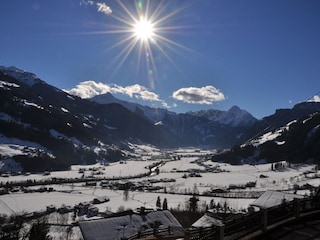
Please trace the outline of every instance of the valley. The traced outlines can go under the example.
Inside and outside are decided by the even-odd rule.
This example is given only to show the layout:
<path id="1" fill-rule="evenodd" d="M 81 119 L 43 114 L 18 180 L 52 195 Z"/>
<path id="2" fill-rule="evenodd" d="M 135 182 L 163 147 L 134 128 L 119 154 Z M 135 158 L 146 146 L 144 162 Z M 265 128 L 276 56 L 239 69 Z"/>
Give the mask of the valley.
<path id="1" fill-rule="evenodd" d="M 159 195 L 161 199 L 167 198 L 169 208 L 175 208 L 187 209 L 188 199 L 194 194 L 200 196 L 200 205 L 204 211 L 212 199 L 217 203 L 223 204 L 227 202 L 228 206 L 235 211 L 246 211 L 252 201 L 267 190 L 294 192 L 304 195 L 310 195 L 307 185 L 318 186 L 320 182 L 320 175 L 315 169 L 316 165 L 298 164 L 289 166 L 285 165 L 280 170 L 271 170 L 273 164 L 243 165 L 232 165 L 225 163 L 213 162 L 207 159 L 213 152 L 196 149 L 179 149 L 164 153 L 160 151 L 150 152 L 140 156 L 138 160 L 128 160 L 107 164 L 100 163 L 84 166 L 80 165 L 72 166 L 70 170 L 22 175 L 10 176 L 4 174 L 0 177 L 1 191 L 7 193 L 0 196 L 2 214 L 19 214 L 45 210 L 47 206 L 54 205 L 58 208 L 64 205 L 73 206 L 82 202 L 91 201 L 95 198 L 106 197 L 111 201 L 97 205 L 100 213 L 107 210 L 115 212 L 120 208 L 129 209 L 135 209 L 141 207 L 156 209 L 156 200 Z M 151 166 L 156 166 L 157 171 L 153 171 Z"/>

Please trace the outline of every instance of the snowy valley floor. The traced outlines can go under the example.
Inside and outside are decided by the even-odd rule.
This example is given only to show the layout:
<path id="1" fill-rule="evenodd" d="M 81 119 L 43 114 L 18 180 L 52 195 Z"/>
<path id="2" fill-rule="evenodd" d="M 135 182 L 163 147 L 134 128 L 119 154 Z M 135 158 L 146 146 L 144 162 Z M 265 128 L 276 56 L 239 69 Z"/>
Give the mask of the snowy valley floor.
<path id="1" fill-rule="evenodd" d="M 88 186 L 84 183 L 79 183 L 60 185 L 49 185 L 45 187 L 52 187 L 55 191 L 41 193 L 37 192 L 27 193 L 20 192 L 7 194 L 0 196 L 0 213 L 10 215 L 24 212 L 29 213 L 35 211 L 45 210 L 46 206 L 53 205 L 57 207 L 64 205 L 72 206 L 82 202 L 91 201 L 95 198 L 105 196 L 109 198 L 109 202 L 97 205 L 100 211 L 108 210 L 116 213 L 120 206 L 126 209 L 134 209 L 143 206 L 150 208 L 156 208 L 156 202 L 158 195 L 162 199 L 167 198 L 169 208 L 179 208 L 183 209 L 190 196 L 185 194 L 197 193 L 201 195 L 214 189 L 227 189 L 232 186 L 240 186 L 255 181 L 255 187 L 243 189 L 235 189 L 231 191 L 239 192 L 275 190 L 291 190 L 295 187 L 310 184 L 314 186 L 319 186 L 320 178 L 310 178 L 318 173 L 314 172 L 315 165 L 297 165 L 285 168 L 280 171 L 271 171 L 271 164 L 251 165 L 231 165 L 223 163 L 216 163 L 209 160 L 202 160 L 200 165 L 194 161 L 200 159 L 209 152 L 197 152 L 189 150 L 179 151 L 180 159 L 175 161 L 168 161 L 159 166 L 159 174 L 129 180 L 130 182 L 160 187 L 152 192 L 146 191 L 129 191 L 126 198 L 123 190 L 114 190 L 100 187 L 101 181 L 97 181 L 96 186 Z M 92 175 L 98 179 L 106 178 L 110 179 L 147 173 L 150 165 L 161 160 L 161 156 L 153 160 L 129 161 L 112 163 L 107 166 L 99 164 L 88 166 L 73 166 L 70 171 L 51 172 L 50 175 L 35 174 L 5 177 L 0 177 L 1 183 L 30 180 L 39 181 L 46 179 L 59 178 L 65 179 L 84 178 L 92 179 Z M 213 199 L 217 203 L 227 203 L 230 207 L 236 210 L 246 209 L 254 199 L 253 198 L 245 199 L 208 197 L 202 196 L 199 206 L 207 204 Z M 216 168 L 217 172 L 205 172 L 207 166 Z M 199 177 L 188 177 L 193 172 L 199 172 Z M 31 188 L 38 189 L 39 185 Z M 94 174 L 99 170 L 99 175 Z M 166 182 L 166 178 L 172 181 Z M 306 192 L 297 192 L 301 194 Z"/>

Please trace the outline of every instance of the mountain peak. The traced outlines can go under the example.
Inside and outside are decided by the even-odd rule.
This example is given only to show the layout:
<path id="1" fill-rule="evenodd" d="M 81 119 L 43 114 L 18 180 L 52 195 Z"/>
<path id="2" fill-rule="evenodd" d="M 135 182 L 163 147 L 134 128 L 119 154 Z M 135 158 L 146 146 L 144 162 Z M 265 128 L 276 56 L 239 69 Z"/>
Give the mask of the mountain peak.
<path id="1" fill-rule="evenodd" d="M 15 78 L 20 82 L 29 86 L 30 87 L 31 87 L 35 84 L 41 82 L 41 80 L 33 73 L 28 72 L 18 68 L 14 67 L 13 66 L 9 67 L 0 66 L 0 71 L 3 72 L 3 73 Z"/>
<path id="2" fill-rule="evenodd" d="M 240 109 L 241 108 L 235 105 L 231 107 L 228 111 L 229 112 L 233 112 L 238 113 L 244 111 Z"/>
<path id="3" fill-rule="evenodd" d="M 312 98 L 307 101 L 308 102 L 315 102 L 319 103 L 320 101 L 320 96 L 316 95 L 315 94 Z"/>
<path id="4" fill-rule="evenodd" d="M 257 120 L 251 114 L 246 111 L 241 109 L 237 106 L 232 106 L 228 111 L 224 111 L 211 109 L 207 110 L 203 110 L 196 112 L 189 112 L 187 113 L 191 115 L 203 117 L 209 119 L 209 120 L 218 122 L 221 124 L 230 126 L 234 127 L 239 126 L 249 126 L 256 122 Z"/>

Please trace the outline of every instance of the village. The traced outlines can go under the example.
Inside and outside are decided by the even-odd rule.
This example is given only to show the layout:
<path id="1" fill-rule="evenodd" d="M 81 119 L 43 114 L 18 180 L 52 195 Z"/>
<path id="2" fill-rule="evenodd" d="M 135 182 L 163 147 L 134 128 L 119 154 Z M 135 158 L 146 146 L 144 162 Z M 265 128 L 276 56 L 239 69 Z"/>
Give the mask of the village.
<path id="1" fill-rule="evenodd" d="M 19 238 L 28 237 L 31 233 L 31 227 L 43 220 L 48 227 L 48 234 L 54 239 L 82 239 L 86 240 L 102 238 L 107 239 L 141 239 L 145 237 L 157 237 L 163 239 L 222 239 L 226 236 L 236 240 L 240 234 L 246 235 L 254 232 L 265 231 L 271 223 L 285 219 L 319 211 L 319 188 L 320 176 L 315 165 L 290 165 L 284 162 L 278 164 L 234 165 L 212 162 L 209 157 L 211 152 L 206 150 L 192 149 L 181 149 L 176 151 L 168 151 L 140 152 L 137 158 L 114 163 L 99 163 L 89 166 L 74 166 L 68 171 L 36 173 L 3 173 L 0 178 L 1 235 L 3 239 L 15 233 Z M 232 233 L 233 224 L 242 225 L 243 231 Z M 255 228 L 248 228 L 250 221 L 260 221 L 261 225 L 255 223 Z M 286 212 L 278 216 L 275 212 Z M 15 224 L 18 218 L 20 224 Z"/>

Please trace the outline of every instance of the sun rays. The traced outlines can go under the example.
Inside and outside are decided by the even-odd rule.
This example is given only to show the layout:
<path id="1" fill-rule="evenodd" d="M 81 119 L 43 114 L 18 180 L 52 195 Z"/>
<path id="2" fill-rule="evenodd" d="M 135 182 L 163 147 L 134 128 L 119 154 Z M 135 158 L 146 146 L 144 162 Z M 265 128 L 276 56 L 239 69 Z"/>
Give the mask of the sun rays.
<path id="1" fill-rule="evenodd" d="M 113 11 L 109 16 L 113 18 L 113 24 L 108 26 L 108 30 L 101 33 L 106 34 L 117 34 L 118 40 L 108 50 L 119 50 L 117 55 L 110 64 L 112 69 L 113 75 L 120 71 L 128 59 L 134 57 L 135 72 L 140 78 L 147 79 L 150 88 L 154 88 L 155 84 L 155 80 L 158 76 L 158 72 L 156 60 L 156 56 L 162 56 L 173 65 L 175 65 L 174 60 L 170 57 L 170 53 L 175 53 L 180 49 L 189 49 L 168 37 L 175 35 L 178 29 L 183 29 L 183 26 L 175 25 L 173 19 L 180 12 L 188 6 L 185 4 L 180 4 L 180 7 L 173 10 L 168 8 L 169 1 L 157 1 L 143 0 L 126 2 L 118 0 L 118 11 Z"/>

